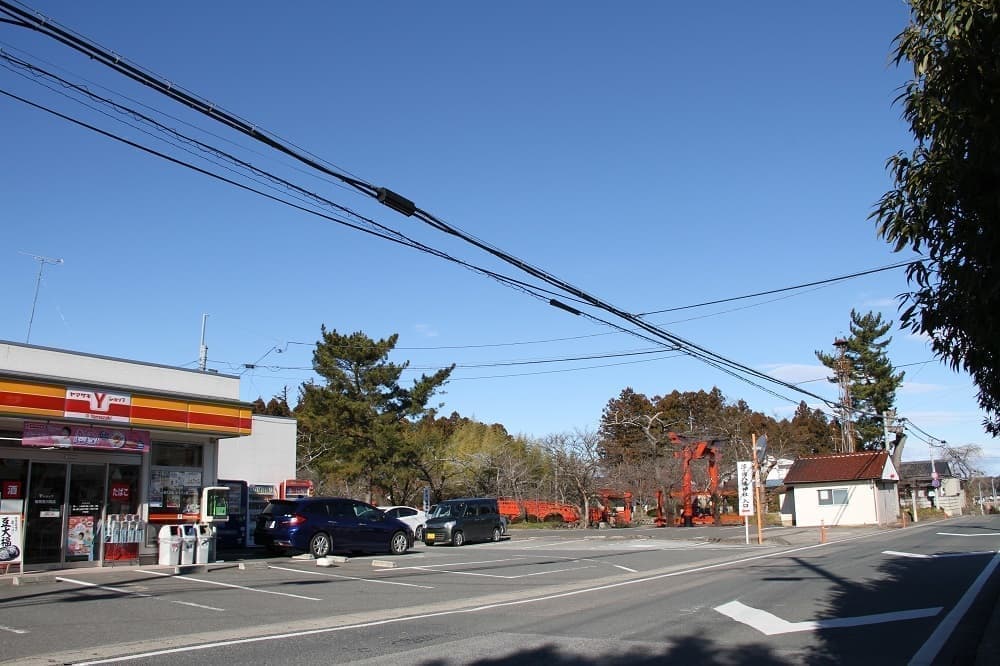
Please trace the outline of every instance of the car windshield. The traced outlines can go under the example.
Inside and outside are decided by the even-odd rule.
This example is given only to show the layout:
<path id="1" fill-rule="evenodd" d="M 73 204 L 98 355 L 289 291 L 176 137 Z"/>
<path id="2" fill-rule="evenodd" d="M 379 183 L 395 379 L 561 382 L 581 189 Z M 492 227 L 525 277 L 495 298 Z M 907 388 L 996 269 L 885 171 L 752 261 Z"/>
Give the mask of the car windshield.
<path id="1" fill-rule="evenodd" d="M 463 503 L 454 504 L 446 503 L 442 503 L 435 506 L 430 515 L 431 518 L 440 517 L 459 517 L 463 515 L 465 510 L 465 504 Z"/>

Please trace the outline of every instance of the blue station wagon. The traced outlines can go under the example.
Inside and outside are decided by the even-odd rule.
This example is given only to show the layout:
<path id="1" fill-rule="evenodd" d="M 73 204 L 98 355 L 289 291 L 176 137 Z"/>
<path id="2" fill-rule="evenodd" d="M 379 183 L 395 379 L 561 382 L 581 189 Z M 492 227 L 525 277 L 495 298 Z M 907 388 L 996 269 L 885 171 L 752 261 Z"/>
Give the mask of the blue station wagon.
<path id="1" fill-rule="evenodd" d="M 389 517 L 372 505 L 348 498 L 313 497 L 297 499 L 278 499 L 270 501 L 258 517 L 254 533 L 255 542 L 273 551 L 291 550 L 308 552 L 317 558 L 324 557 L 333 552 L 387 552 L 395 554 L 405 553 L 413 544 L 413 535 L 409 527 L 397 519 Z"/>

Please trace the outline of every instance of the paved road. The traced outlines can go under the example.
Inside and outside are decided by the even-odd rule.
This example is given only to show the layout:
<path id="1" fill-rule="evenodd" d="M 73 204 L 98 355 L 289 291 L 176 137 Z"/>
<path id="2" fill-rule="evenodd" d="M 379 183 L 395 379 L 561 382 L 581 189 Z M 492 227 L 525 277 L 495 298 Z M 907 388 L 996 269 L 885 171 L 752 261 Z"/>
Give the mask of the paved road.
<path id="1" fill-rule="evenodd" d="M 51 582 L 0 587 L 0 654 L 7 664 L 78 663 L 204 664 L 324 662 L 336 663 L 505 664 L 642 664 L 674 659 L 711 664 L 971 663 L 1000 586 L 1000 574 L 989 576 L 1000 561 L 1000 518 L 986 516 L 943 521 L 902 530 L 830 530 L 828 543 L 818 544 L 818 530 L 768 529 L 765 545 L 744 545 L 742 528 L 710 528 L 586 531 L 514 531 L 508 541 L 455 548 L 419 546 L 404 556 L 355 557 L 325 568 L 308 559 L 274 558 L 239 569 L 234 563 L 181 575 L 153 568 L 61 571 Z"/>

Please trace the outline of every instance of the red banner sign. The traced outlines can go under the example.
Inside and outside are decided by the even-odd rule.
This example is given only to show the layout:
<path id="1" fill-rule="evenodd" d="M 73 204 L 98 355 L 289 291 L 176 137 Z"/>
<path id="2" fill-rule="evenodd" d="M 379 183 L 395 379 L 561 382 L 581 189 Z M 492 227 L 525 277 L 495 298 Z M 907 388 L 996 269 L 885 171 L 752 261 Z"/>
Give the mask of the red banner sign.
<path id="1" fill-rule="evenodd" d="M 129 501 L 131 487 L 128 483 L 118 482 L 113 482 L 110 487 L 110 491 L 109 495 L 111 501 L 116 502 L 124 503 Z"/>
<path id="2" fill-rule="evenodd" d="M 23 499 L 22 494 L 22 486 L 21 481 L 18 480 L 0 481 L 0 498 L 5 499 Z"/>

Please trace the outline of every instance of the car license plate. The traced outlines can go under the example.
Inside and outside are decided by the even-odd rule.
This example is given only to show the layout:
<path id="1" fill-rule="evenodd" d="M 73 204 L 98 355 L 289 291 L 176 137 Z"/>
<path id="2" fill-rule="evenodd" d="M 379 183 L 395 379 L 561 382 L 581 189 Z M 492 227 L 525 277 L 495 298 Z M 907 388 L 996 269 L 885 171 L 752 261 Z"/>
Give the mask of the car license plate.
<path id="1" fill-rule="evenodd" d="M 269 529 L 272 528 L 274 528 L 275 524 L 275 521 L 271 520 L 273 521 L 267 521 L 265 527 Z"/>

